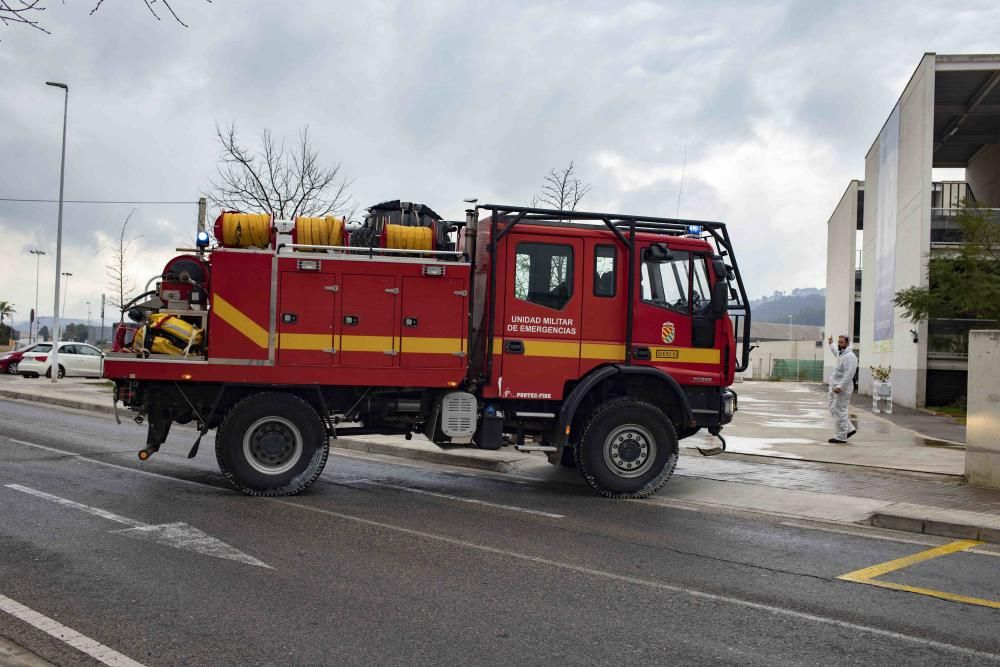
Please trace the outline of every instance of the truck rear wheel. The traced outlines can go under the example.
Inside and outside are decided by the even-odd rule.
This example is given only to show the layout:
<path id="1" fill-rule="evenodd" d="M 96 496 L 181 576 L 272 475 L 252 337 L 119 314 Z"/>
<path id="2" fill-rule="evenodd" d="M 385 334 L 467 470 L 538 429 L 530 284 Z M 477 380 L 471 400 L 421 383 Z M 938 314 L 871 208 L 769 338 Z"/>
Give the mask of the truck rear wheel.
<path id="1" fill-rule="evenodd" d="M 216 434 L 216 454 L 221 471 L 236 488 L 250 496 L 284 496 L 297 494 L 312 484 L 324 469 L 329 451 L 329 440 L 321 419 L 312 406 L 296 396 L 281 392 L 263 392 L 247 397 L 231 408 Z"/>
<path id="2" fill-rule="evenodd" d="M 678 440 L 671 422 L 664 412 L 650 403 L 622 396 L 597 407 L 588 420 L 574 449 L 576 464 L 586 480 L 595 490 L 610 498 L 645 498 L 659 490 L 667 481 L 676 467 L 678 458 Z"/>

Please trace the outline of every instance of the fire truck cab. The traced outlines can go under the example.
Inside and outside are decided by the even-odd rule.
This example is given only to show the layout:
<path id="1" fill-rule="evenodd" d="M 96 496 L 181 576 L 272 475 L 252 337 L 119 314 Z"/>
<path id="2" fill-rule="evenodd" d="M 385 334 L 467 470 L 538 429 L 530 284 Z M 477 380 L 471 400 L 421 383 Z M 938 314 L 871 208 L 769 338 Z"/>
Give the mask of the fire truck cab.
<path id="1" fill-rule="evenodd" d="M 465 221 L 447 222 L 427 207 L 398 201 L 373 206 L 362 228 L 349 232 L 336 218 L 275 221 L 266 216 L 226 212 L 216 222 L 216 248 L 199 248 L 169 261 L 152 290 L 124 310 L 141 329 L 106 358 L 104 375 L 115 382 L 115 399 L 148 423 L 147 443 L 138 455 L 145 460 L 162 446 L 173 423 L 196 423 L 199 433 L 188 456 L 196 455 L 202 435 L 216 427 L 215 449 L 220 468 L 235 487 L 250 495 L 290 495 L 306 489 L 324 470 L 331 438 L 370 433 L 422 434 L 443 447 L 515 448 L 546 453 L 551 463 L 577 467 L 592 488 L 609 497 L 643 498 L 663 487 L 677 464 L 679 441 L 703 429 L 718 437 L 737 410 L 733 375 L 748 366 L 750 310 L 728 232 L 722 223 L 484 204 L 468 209 Z"/>

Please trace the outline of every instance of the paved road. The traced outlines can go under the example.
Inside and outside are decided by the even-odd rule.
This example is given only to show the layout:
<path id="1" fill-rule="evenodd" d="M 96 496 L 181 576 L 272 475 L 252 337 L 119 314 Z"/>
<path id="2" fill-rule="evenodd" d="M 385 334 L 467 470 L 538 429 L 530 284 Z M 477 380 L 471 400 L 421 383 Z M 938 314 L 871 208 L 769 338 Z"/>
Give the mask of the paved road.
<path id="1" fill-rule="evenodd" d="M 113 664 L 126 658 L 145 664 L 368 664 L 709 663 L 774 664 L 831 663 L 1000 664 L 1000 610 L 838 580 L 839 575 L 913 554 L 948 541 L 858 528 L 833 529 L 753 516 L 664 506 L 661 502 L 616 502 L 598 498 L 558 470 L 549 483 L 337 454 L 312 490 L 292 499 L 248 499 L 230 490 L 215 468 L 212 442 L 206 439 L 196 460 L 185 459 L 193 431 L 178 428 L 160 454 L 144 464 L 135 459 L 142 428 L 83 413 L 0 400 L 0 610 L 0 633 L 58 664 L 101 664 L 42 630 L 56 623 L 85 637 L 74 641 Z M 979 598 L 1000 600 L 1000 557 L 964 551 L 914 565 L 911 584 Z M 909 570 L 898 570 L 886 579 L 906 584 Z"/>

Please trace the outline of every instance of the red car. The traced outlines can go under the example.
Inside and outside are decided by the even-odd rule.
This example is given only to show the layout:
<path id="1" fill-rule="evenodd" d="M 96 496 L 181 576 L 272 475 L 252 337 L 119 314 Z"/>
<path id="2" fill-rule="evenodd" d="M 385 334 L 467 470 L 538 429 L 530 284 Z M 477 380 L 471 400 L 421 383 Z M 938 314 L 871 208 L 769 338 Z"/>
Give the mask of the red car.
<path id="1" fill-rule="evenodd" d="M 24 354 L 34 349 L 40 343 L 37 343 L 12 351 L 0 354 L 0 373 L 5 373 L 13 375 L 18 374 L 18 366 Z"/>

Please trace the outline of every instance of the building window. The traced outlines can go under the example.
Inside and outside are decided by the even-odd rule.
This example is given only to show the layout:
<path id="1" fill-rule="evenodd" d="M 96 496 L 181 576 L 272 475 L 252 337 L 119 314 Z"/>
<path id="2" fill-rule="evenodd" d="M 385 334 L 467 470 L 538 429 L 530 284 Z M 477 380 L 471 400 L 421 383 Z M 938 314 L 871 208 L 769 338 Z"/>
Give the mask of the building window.
<path id="1" fill-rule="evenodd" d="M 616 293 L 616 248 L 611 245 L 596 245 L 595 250 L 593 293 L 596 297 L 614 297 Z"/>
<path id="2" fill-rule="evenodd" d="M 515 298 L 548 308 L 560 310 L 566 306 L 572 296 L 573 276 L 573 252 L 571 246 L 539 243 L 518 243 L 515 258 L 514 293 Z"/>

